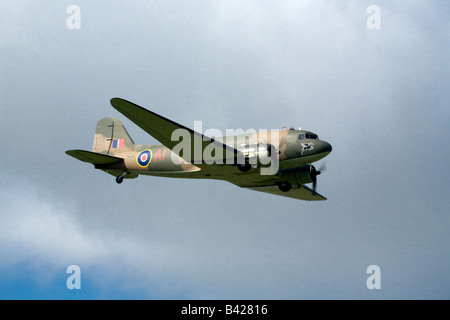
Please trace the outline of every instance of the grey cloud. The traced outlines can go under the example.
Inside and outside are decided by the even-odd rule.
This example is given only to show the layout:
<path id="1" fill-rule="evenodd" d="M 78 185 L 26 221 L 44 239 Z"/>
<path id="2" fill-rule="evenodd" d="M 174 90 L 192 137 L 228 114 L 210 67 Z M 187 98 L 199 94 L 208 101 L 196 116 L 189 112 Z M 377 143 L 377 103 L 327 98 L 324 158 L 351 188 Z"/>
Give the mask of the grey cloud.
<path id="1" fill-rule="evenodd" d="M 379 2 L 383 29 L 370 31 L 366 27 L 368 1 L 355 3 L 272 1 L 183 2 L 183 6 L 169 2 L 79 1 L 83 19 L 80 30 L 70 31 L 65 27 L 66 4 L 38 3 L 42 10 L 36 11 L 36 3 L 0 4 L 2 30 L 0 70 L 8 76 L 0 78 L 2 105 L 0 109 L 1 135 L 8 140 L 0 156 L 3 172 L 0 209 L 4 221 L 1 247 L 3 254 L 31 244 L 30 235 L 40 240 L 32 244 L 33 258 L 50 257 L 60 266 L 75 257 L 102 271 L 110 261 L 116 261 L 110 273 L 93 281 L 98 287 L 119 274 L 124 292 L 140 291 L 144 297 L 233 298 L 448 298 L 448 205 L 445 200 L 449 189 L 446 145 L 448 110 L 448 13 L 440 2 Z M 194 120 L 203 120 L 206 127 L 271 129 L 287 125 L 299 126 L 315 132 L 333 145 L 333 153 L 326 159 L 327 171 L 319 177 L 319 190 L 330 199 L 325 203 L 313 204 L 256 193 L 217 181 L 195 181 L 141 177 L 118 186 L 112 177 L 67 157 L 63 151 L 73 148 L 90 149 L 96 121 L 106 116 L 121 117 L 108 104 L 114 95 L 128 99 L 192 128 Z M 375 263 L 381 267 L 383 288 L 378 293 L 366 289 L 366 267 Z M 126 119 L 122 120 L 136 143 L 155 142 Z M 17 250 L 21 255 L 7 263 L 2 258 L 2 268 L 10 268 L 30 251 Z M 46 224 L 35 231 L 30 225 L 39 215 Z M 77 248 L 71 255 L 64 250 L 67 246 Z M 29 201 L 15 206 L 17 197 Z"/>

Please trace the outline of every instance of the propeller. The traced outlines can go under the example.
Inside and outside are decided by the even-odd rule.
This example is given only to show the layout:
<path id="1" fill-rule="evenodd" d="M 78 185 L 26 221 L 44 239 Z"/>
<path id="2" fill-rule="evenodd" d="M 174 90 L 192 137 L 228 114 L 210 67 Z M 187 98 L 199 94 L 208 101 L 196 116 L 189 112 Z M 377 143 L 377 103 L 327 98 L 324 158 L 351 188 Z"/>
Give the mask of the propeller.
<path id="1" fill-rule="evenodd" d="M 310 175 L 313 185 L 313 193 L 316 194 L 317 182 L 317 176 L 321 174 L 322 172 L 326 170 L 326 166 L 324 162 L 319 168 L 319 170 L 315 170 L 317 169 L 312 165 L 310 167 Z"/>

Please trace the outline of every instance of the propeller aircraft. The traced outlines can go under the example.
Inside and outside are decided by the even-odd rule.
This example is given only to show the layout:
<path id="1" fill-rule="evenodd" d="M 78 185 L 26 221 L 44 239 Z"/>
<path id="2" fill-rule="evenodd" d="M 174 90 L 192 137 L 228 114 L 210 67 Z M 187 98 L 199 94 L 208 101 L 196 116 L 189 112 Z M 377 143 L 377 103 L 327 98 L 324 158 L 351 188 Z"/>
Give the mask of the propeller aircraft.
<path id="1" fill-rule="evenodd" d="M 285 128 L 279 130 L 240 132 L 236 134 L 219 137 L 208 136 L 193 130 L 126 100 L 114 97 L 110 102 L 114 108 L 161 143 L 161 145 L 143 145 L 135 144 L 120 120 L 110 117 L 98 121 L 94 138 L 92 151 L 78 150 L 67 150 L 67 154 L 81 161 L 93 164 L 95 168 L 115 176 L 118 184 L 122 183 L 124 179 L 132 179 L 142 175 L 178 178 L 224 180 L 243 188 L 296 199 L 311 201 L 327 200 L 316 191 L 317 177 L 325 168 L 316 169 L 312 163 L 325 158 L 332 150 L 332 146 L 327 142 L 319 139 L 318 135 L 312 132 L 299 129 Z M 312 189 L 305 185 L 312 182 Z"/>

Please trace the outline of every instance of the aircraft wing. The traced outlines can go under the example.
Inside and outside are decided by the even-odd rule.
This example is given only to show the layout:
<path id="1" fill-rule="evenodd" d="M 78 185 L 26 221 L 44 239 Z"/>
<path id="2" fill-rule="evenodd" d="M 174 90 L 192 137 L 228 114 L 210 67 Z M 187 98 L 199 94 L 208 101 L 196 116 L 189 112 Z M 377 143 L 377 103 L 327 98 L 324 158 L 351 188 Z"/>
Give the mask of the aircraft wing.
<path id="1" fill-rule="evenodd" d="M 157 114 L 126 100 L 119 98 L 112 98 L 110 102 L 113 107 L 141 128 L 168 148 L 177 153 L 178 150 L 172 150 L 180 143 L 184 143 L 184 137 L 176 141 L 172 141 L 172 135 L 175 130 L 179 129 L 183 129 L 186 136 L 189 137 L 191 149 L 189 153 L 183 150 L 183 155 L 179 155 L 188 162 L 199 164 L 209 159 L 203 159 L 203 152 L 208 146 L 212 149 L 217 147 L 224 151 L 221 160 L 231 159 L 235 159 L 242 153 L 236 149 L 213 139 Z M 216 156 L 213 160 L 217 160 Z"/>
<path id="2" fill-rule="evenodd" d="M 290 191 L 286 192 L 281 191 L 276 184 L 272 186 L 245 187 L 249 189 L 256 191 L 264 192 L 280 196 L 282 196 L 301 200 L 312 201 L 317 201 L 326 200 L 328 199 L 319 194 L 308 187 L 303 185 L 303 186 L 297 189 L 291 189 Z"/>

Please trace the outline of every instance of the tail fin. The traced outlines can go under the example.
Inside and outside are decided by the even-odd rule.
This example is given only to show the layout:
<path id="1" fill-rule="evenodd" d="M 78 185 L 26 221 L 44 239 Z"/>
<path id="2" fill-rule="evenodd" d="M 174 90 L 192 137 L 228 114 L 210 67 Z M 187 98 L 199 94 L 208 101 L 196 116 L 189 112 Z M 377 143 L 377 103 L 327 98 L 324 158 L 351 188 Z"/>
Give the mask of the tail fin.
<path id="1" fill-rule="evenodd" d="M 92 151 L 98 153 L 110 155 L 113 155 L 128 151 L 133 150 L 134 146 L 134 142 L 133 141 L 126 130 L 121 121 L 115 118 L 109 117 L 98 121 L 94 138 Z"/>

